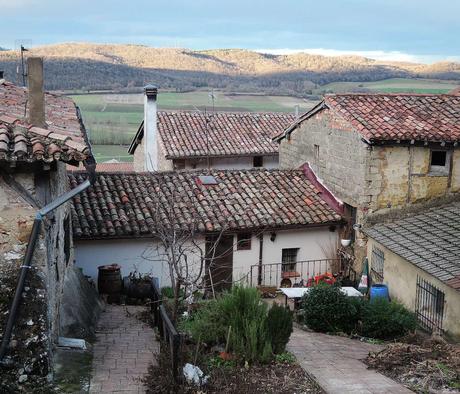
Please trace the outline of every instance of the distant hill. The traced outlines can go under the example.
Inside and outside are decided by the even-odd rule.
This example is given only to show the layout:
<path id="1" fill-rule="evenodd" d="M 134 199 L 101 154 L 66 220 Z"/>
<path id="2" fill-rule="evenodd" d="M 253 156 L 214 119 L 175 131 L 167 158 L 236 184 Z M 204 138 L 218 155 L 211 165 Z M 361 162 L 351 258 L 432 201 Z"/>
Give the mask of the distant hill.
<path id="1" fill-rule="evenodd" d="M 45 57 L 46 88 L 52 90 L 86 90 L 109 89 L 125 90 L 143 86 L 148 82 L 156 83 L 159 87 L 185 91 L 205 87 L 210 87 L 224 90 L 262 92 L 274 94 L 307 94 L 319 85 L 335 82 L 344 82 L 348 81 L 363 82 L 376 81 L 389 78 L 427 78 L 460 80 L 460 63 L 450 62 L 442 62 L 429 65 L 412 63 L 394 62 L 382 62 L 358 56 L 345 56 L 331 57 L 301 53 L 289 55 L 270 55 L 242 49 L 225 49 L 198 51 L 183 49 L 158 48 L 136 45 L 107 45 L 83 43 L 72 43 L 37 47 L 30 50 L 27 55 L 37 55 Z M 19 54 L 15 50 L 0 51 L 0 69 L 4 69 L 6 78 L 13 81 L 17 80 L 16 68 L 19 63 Z"/>

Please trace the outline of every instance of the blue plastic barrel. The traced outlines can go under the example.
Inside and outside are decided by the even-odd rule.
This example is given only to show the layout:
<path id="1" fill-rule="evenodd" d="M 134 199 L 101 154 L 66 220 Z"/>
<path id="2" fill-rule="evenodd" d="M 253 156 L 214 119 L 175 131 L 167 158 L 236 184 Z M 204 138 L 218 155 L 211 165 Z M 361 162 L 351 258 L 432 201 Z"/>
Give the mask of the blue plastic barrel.
<path id="1" fill-rule="evenodd" d="M 388 286 L 384 284 L 375 284 L 371 286 L 370 293 L 370 298 L 371 300 L 380 298 L 381 299 L 385 299 L 389 301 L 389 293 Z"/>

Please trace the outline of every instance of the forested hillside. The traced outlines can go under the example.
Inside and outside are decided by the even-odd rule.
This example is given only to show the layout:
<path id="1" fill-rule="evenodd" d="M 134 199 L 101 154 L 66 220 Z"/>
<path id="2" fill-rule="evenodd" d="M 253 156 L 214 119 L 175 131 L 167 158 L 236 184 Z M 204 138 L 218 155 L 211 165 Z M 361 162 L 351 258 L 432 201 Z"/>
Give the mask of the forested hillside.
<path id="1" fill-rule="evenodd" d="M 317 86 L 332 82 L 349 81 L 366 82 L 398 77 L 411 78 L 428 78 L 460 80 L 460 63 L 446 62 L 429 65 L 410 63 L 385 63 L 361 57 L 351 56 L 329 57 L 302 53 L 290 55 L 268 55 L 246 50 L 230 49 L 195 51 L 183 49 L 155 48 L 137 45 L 108 45 L 75 43 L 38 47 L 26 52 L 27 56 L 34 55 L 45 56 L 46 88 L 52 90 L 82 90 L 115 89 L 120 90 L 143 86 L 147 82 L 152 82 L 161 87 L 185 91 L 205 87 L 227 90 L 288 94 L 306 94 Z M 13 81 L 17 79 L 16 69 L 20 61 L 18 51 L 0 51 L 0 69 L 4 69 L 6 78 Z"/>

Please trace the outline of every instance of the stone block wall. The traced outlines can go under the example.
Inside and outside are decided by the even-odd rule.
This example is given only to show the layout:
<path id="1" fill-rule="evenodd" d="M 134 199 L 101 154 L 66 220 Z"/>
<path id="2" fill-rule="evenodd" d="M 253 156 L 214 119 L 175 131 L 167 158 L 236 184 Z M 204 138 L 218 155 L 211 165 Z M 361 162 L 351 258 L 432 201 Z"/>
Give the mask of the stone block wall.
<path id="1" fill-rule="evenodd" d="M 297 168 L 308 161 L 316 174 L 334 194 L 345 202 L 355 207 L 367 206 L 366 187 L 367 189 L 366 175 L 370 152 L 366 144 L 362 143 L 360 135 L 354 131 L 348 123 L 339 121 L 327 110 L 323 110 L 301 124 L 299 128 L 292 133 L 290 139 L 284 138 L 280 145 L 280 168 Z"/>

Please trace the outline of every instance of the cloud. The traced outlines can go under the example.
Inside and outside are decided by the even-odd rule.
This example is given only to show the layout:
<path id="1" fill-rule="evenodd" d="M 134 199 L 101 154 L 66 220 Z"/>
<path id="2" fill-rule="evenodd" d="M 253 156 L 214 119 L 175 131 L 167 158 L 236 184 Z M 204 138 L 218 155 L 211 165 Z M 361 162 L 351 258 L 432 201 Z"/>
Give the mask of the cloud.
<path id="1" fill-rule="evenodd" d="M 400 61 L 405 62 L 428 63 L 444 60 L 447 58 L 439 55 L 419 55 L 411 54 L 399 51 L 393 51 L 373 50 L 365 51 L 328 49 L 324 48 L 316 48 L 294 49 L 285 48 L 283 49 L 257 49 L 256 52 L 278 55 L 285 55 L 299 53 L 304 53 L 328 56 L 338 56 L 351 55 L 360 56 L 381 61 Z M 460 60 L 460 57 L 452 56 L 448 60 L 456 61 Z"/>

